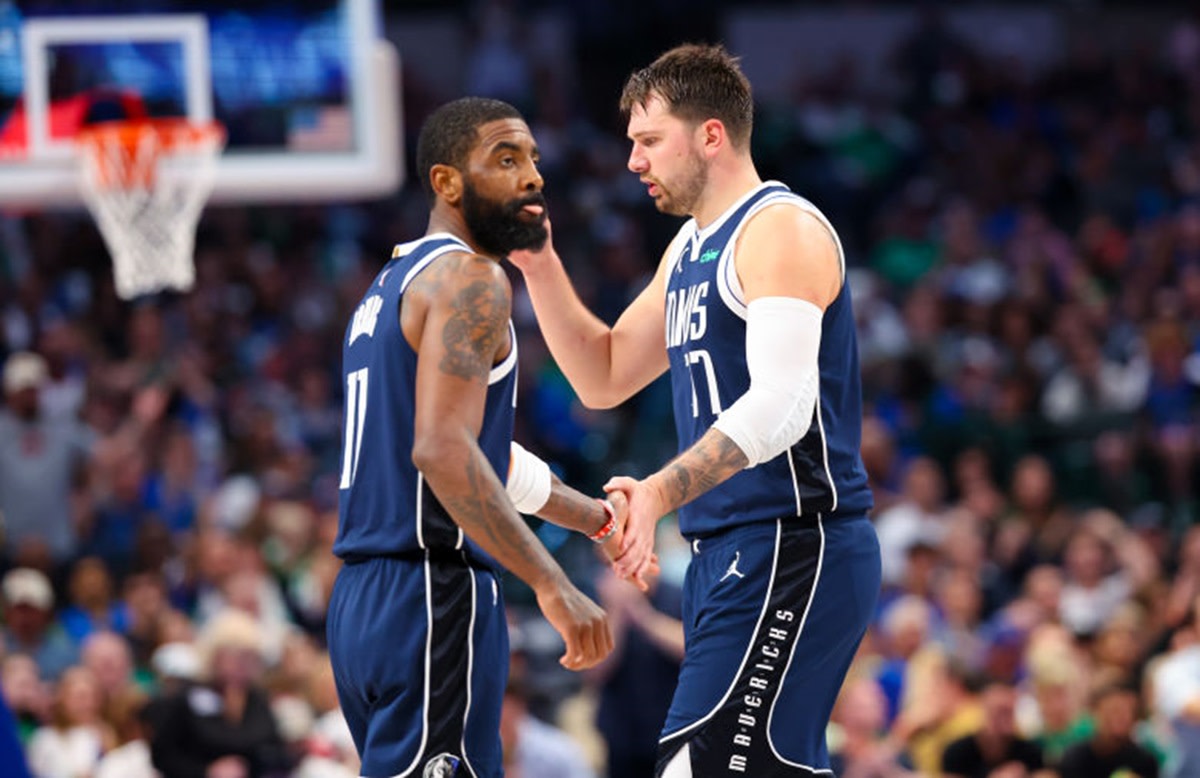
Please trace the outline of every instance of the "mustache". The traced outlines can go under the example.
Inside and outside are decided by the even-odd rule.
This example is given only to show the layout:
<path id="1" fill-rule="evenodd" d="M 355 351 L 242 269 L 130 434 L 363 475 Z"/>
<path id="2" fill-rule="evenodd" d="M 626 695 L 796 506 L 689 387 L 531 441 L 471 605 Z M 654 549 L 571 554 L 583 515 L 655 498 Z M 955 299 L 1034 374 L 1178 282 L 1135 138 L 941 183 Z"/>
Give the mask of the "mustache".
<path id="1" fill-rule="evenodd" d="M 513 201 L 510 206 L 514 210 L 519 210 L 528 205 L 534 205 L 546 208 L 546 199 L 541 192 L 532 194 L 527 197 Z"/>

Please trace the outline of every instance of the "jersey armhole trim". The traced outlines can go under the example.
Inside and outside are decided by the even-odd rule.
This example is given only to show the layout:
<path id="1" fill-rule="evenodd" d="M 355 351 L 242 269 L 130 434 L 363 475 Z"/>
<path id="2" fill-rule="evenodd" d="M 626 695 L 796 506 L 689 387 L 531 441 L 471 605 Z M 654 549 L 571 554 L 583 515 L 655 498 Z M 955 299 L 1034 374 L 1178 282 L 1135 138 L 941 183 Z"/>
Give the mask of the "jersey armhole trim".
<path id="1" fill-rule="evenodd" d="M 744 291 L 738 278 L 734 258 L 737 242 L 741 232 L 752 216 L 765 207 L 778 204 L 789 204 L 801 209 L 815 218 L 824 226 L 833 240 L 838 254 L 842 285 L 846 284 L 846 262 L 843 247 L 836 231 L 826 217 L 811 202 L 791 192 L 782 191 L 769 194 L 752 206 L 728 240 L 719 261 L 716 273 L 718 291 L 722 300 L 730 311 L 745 321 L 747 308 Z"/>

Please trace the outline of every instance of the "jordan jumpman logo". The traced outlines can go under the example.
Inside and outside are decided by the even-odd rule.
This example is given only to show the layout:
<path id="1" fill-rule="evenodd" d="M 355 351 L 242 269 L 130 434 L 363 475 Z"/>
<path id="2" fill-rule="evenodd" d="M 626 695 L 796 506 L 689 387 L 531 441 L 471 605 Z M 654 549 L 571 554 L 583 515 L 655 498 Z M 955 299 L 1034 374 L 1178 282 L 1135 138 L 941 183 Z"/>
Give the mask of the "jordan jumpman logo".
<path id="1" fill-rule="evenodd" d="M 740 550 L 738 550 L 725 573 L 719 581 L 722 582 L 732 576 L 737 576 L 739 579 L 744 578 L 744 574 L 736 568 L 740 559 Z"/>

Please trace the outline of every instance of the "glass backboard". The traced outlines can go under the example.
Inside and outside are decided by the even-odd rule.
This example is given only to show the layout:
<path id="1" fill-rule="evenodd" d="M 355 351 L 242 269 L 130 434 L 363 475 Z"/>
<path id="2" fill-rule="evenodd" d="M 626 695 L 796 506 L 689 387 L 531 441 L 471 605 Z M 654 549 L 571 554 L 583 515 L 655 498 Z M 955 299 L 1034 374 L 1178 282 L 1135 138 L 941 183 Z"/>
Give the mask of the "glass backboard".
<path id="1" fill-rule="evenodd" d="M 183 116 L 196 121 L 214 119 L 226 126 L 227 146 L 219 162 L 212 200 L 220 202 L 288 201 L 383 196 L 400 186 L 402 175 L 399 63 L 394 49 L 382 39 L 376 0 L 136 0 L 100 3 L 77 0 L 0 0 L 0 204 L 30 207 L 80 202 L 73 138 L 84 125 L 123 118 Z"/>

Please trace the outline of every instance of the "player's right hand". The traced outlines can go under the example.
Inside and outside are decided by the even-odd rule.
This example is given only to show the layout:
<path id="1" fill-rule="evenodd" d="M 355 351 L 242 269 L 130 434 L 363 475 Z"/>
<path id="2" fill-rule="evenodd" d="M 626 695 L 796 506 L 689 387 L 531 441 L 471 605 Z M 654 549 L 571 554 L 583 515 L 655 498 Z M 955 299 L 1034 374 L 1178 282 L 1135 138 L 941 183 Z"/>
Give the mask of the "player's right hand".
<path id="1" fill-rule="evenodd" d="M 649 479 L 638 480 L 623 476 L 613 476 L 603 487 L 610 500 L 618 492 L 624 493 L 629 502 L 629 515 L 625 528 L 619 555 L 614 559 L 614 569 L 619 577 L 634 581 L 644 591 L 648 589 L 647 578 L 658 573 L 657 557 L 653 552 L 655 528 L 659 519 L 666 513 L 662 496 L 651 484 Z"/>
<path id="2" fill-rule="evenodd" d="M 539 607 L 546 618 L 564 640 L 566 649 L 559 663 L 569 670 L 581 670 L 594 666 L 603 660 L 613 649 L 613 641 L 607 617 L 602 609 L 570 583 L 564 580 L 562 585 L 550 587 L 536 593 Z"/>

